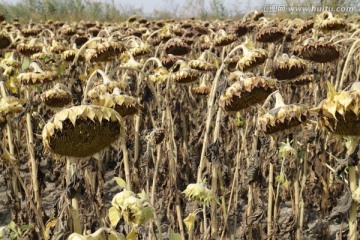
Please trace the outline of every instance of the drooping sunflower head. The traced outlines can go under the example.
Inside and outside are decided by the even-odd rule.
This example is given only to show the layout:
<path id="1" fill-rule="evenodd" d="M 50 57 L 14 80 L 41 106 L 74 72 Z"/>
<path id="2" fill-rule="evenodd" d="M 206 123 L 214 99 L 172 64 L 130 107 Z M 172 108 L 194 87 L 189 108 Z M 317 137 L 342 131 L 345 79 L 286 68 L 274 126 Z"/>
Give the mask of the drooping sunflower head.
<path id="1" fill-rule="evenodd" d="M 320 29 L 326 31 L 342 30 L 342 29 L 346 28 L 347 25 L 344 19 L 340 18 L 334 17 L 331 12 L 324 12 L 318 15 L 317 15 L 316 19 L 315 28 Z"/>
<path id="2" fill-rule="evenodd" d="M 293 132 L 297 130 L 296 128 L 306 121 L 308 114 L 308 110 L 305 106 L 301 105 L 293 104 L 289 104 L 291 105 L 286 105 L 272 109 L 260 116 L 258 120 L 260 129 L 267 134 L 278 134 L 289 133 Z"/>
<path id="3" fill-rule="evenodd" d="M 274 61 L 272 70 L 274 77 L 278 79 L 279 80 L 288 80 L 293 79 L 299 76 L 305 72 L 306 68 L 306 63 L 302 60 L 296 57 L 290 57 L 286 54 L 283 54 L 282 56 Z"/>
<path id="4" fill-rule="evenodd" d="M 316 109 L 319 115 L 319 126 L 324 127 L 331 132 L 337 135 L 346 136 L 360 136 L 360 122 L 359 118 L 360 100 L 360 86 L 359 82 L 354 82 L 351 87 L 349 91 L 344 91 L 336 92 L 333 87 L 329 82 L 328 84 L 329 90 L 327 98 L 321 102 L 319 106 Z"/>
<path id="5" fill-rule="evenodd" d="M 199 79 L 201 74 L 200 71 L 193 69 L 190 68 L 187 63 L 183 61 L 183 62 L 177 64 L 180 64 L 180 67 L 178 71 L 172 73 L 170 76 L 173 81 L 177 83 L 190 83 L 198 80 Z"/>
<path id="6" fill-rule="evenodd" d="M 65 156 L 84 158 L 95 154 L 107 147 L 116 140 L 118 139 L 121 130 L 120 115 L 115 110 L 104 107 L 92 105 L 80 105 L 62 110 L 54 115 L 54 117 L 48 121 L 42 132 L 43 143 L 46 151 Z"/>
<path id="7" fill-rule="evenodd" d="M 104 40 L 97 42 L 97 44 L 92 48 L 86 50 L 85 56 L 88 62 L 105 62 L 113 60 L 117 56 L 124 52 L 126 50 L 124 44 L 117 41 Z"/>
<path id="8" fill-rule="evenodd" d="M 64 107 L 68 105 L 72 102 L 72 96 L 70 92 L 64 84 L 58 83 L 52 89 L 45 91 L 42 95 L 42 99 L 45 105 L 51 108 L 55 109 Z"/>
<path id="9" fill-rule="evenodd" d="M 235 72 L 229 75 L 229 81 L 235 81 L 223 94 L 220 98 L 220 106 L 226 111 L 237 111 L 242 110 L 254 105 L 262 103 L 272 92 L 276 90 L 275 80 L 257 76 L 251 77 L 243 77 L 239 72 Z"/>
<path id="10" fill-rule="evenodd" d="M 302 46 L 298 46 L 294 48 L 294 54 L 304 59 L 309 60 L 320 63 L 330 62 L 335 60 L 339 58 L 340 54 L 338 49 L 337 48 L 333 43 L 325 41 L 319 41 L 317 42 L 309 43 Z"/>

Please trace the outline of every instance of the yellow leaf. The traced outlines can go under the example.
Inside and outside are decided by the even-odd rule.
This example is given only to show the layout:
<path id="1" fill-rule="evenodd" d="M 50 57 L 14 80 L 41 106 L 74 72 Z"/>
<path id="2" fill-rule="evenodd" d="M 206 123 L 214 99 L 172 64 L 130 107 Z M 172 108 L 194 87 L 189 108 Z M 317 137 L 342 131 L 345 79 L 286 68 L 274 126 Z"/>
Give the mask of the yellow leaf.
<path id="1" fill-rule="evenodd" d="M 86 81 L 87 79 L 87 75 L 85 74 L 80 74 L 78 78 L 82 81 Z"/>
<path id="2" fill-rule="evenodd" d="M 16 161 L 15 157 L 10 154 L 7 150 L 8 149 L 4 148 L 1 157 L 10 162 L 16 162 Z"/>
<path id="3" fill-rule="evenodd" d="M 286 181 L 285 176 L 283 173 L 280 173 L 277 177 L 276 175 L 275 181 L 276 179 L 276 182 L 281 184 L 285 182 Z"/>
<path id="4" fill-rule="evenodd" d="M 115 235 L 111 234 L 110 234 L 108 238 L 108 240 L 118 240 L 118 239 Z"/>
<path id="5" fill-rule="evenodd" d="M 123 181 L 123 179 L 119 177 L 116 177 L 114 178 L 116 182 L 122 189 L 126 189 L 127 184 L 126 183 L 124 179 Z"/>
<path id="6" fill-rule="evenodd" d="M 99 65 L 94 65 L 94 67 L 90 68 L 89 71 L 89 75 L 90 75 L 95 71 L 101 68 L 100 67 Z"/>
<path id="7" fill-rule="evenodd" d="M 50 220 L 49 220 L 46 225 L 45 227 L 44 234 L 45 240 L 50 240 L 49 236 L 51 229 L 52 228 L 56 226 L 58 219 L 59 218 L 54 218 Z M 55 238 L 50 238 L 53 239 Z"/>
<path id="8" fill-rule="evenodd" d="M 134 229 L 126 236 L 126 240 L 137 240 L 137 235 L 135 230 Z"/>
<path id="9" fill-rule="evenodd" d="M 290 186 L 290 184 L 288 180 L 286 180 L 282 185 L 282 186 L 284 189 L 284 190 L 288 191 Z"/>
<path id="10" fill-rule="evenodd" d="M 186 227 L 188 231 L 189 232 L 191 232 L 194 228 L 194 224 L 196 219 L 196 215 L 195 213 L 191 213 L 182 221 L 184 222 Z"/>
<path id="11" fill-rule="evenodd" d="M 115 208 L 116 207 L 111 207 L 109 210 L 109 218 L 111 225 L 111 226 L 115 227 L 119 221 L 121 217 L 120 211 Z"/>
<path id="12" fill-rule="evenodd" d="M 96 47 L 98 43 L 95 41 L 88 43 L 87 46 L 89 48 L 96 48 Z"/>
<path id="13" fill-rule="evenodd" d="M 5 84 L 6 88 L 10 90 L 13 93 L 18 93 L 18 89 L 19 83 L 16 77 L 11 77 L 10 79 L 5 82 Z"/>
<path id="14" fill-rule="evenodd" d="M 170 240 L 181 240 L 182 239 L 180 234 L 178 233 L 174 233 L 176 232 L 171 231 L 170 236 Z"/>
<path id="15" fill-rule="evenodd" d="M 336 92 L 334 87 L 328 80 L 327 83 L 328 89 L 328 93 L 327 97 L 331 99 L 336 95 Z"/>

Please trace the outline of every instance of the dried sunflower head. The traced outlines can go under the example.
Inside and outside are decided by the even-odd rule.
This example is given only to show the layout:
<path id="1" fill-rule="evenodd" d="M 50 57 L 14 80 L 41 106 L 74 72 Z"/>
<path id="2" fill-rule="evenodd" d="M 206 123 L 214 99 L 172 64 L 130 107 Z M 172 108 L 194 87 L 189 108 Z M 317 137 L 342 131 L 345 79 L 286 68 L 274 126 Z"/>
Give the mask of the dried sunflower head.
<path id="1" fill-rule="evenodd" d="M 130 52 L 127 51 L 123 53 L 120 58 L 121 66 L 122 67 L 127 67 L 137 69 L 141 69 L 143 65 L 139 60 L 138 62 Z"/>
<path id="2" fill-rule="evenodd" d="M 72 62 L 73 61 L 75 57 L 78 52 L 78 50 L 76 49 L 71 49 L 69 50 L 65 50 L 61 55 L 61 59 L 68 62 Z M 80 54 L 78 60 L 79 61 L 83 61 L 85 60 L 85 56 L 82 54 Z"/>
<path id="3" fill-rule="evenodd" d="M 165 130 L 162 128 L 155 128 L 145 137 L 146 141 L 150 143 L 150 144 L 154 146 L 161 143 L 164 140 L 165 136 Z"/>
<path id="4" fill-rule="evenodd" d="M 227 28 L 226 32 L 231 35 L 234 35 L 239 38 L 240 37 L 244 36 L 248 31 L 248 29 L 245 23 L 234 23 L 236 24 L 232 24 L 228 27 Z"/>
<path id="5" fill-rule="evenodd" d="M 279 148 L 279 153 L 280 157 L 284 158 L 285 159 L 291 159 L 295 157 L 296 157 L 297 153 L 295 149 L 291 146 L 291 141 L 290 143 L 288 139 L 287 142 L 281 142 Z"/>
<path id="6" fill-rule="evenodd" d="M 4 49 L 11 45 L 12 41 L 10 37 L 5 31 L 1 31 L 0 34 L 0 49 Z"/>
<path id="7" fill-rule="evenodd" d="M 2 14 L 0 14 L 0 22 L 2 22 L 6 21 L 6 17 Z"/>
<path id="8" fill-rule="evenodd" d="M 32 63 L 32 65 L 29 65 L 34 67 L 34 71 L 33 72 L 21 73 L 17 76 L 17 78 L 21 84 L 26 85 L 44 84 L 45 83 L 51 82 L 57 79 L 58 77 L 58 73 L 55 71 L 44 71 L 36 64 Z"/>
<path id="9" fill-rule="evenodd" d="M 261 42 L 267 43 L 271 42 L 275 42 L 282 39 L 285 35 L 285 31 L 282 29 L 278 27 L 272 26 L 271 27 L 265 26 L 256 33 L 255 38 L 256 41 Z"/>
<path id="10" fill-rule="evenodd" d="M 136 21 L 138 20 L 136 19 L 138 19 L 136 15 L 133 15 L 129 16 L 129 18 L 127 20 L 128 23 L 132 23 Z"/>
<path id="11" fill-rule="evenodd" d="M 97 97 L 92 99 L 92 104 L 106 107 L 111 108 L 115 110 L 123 117 L 136 114 L 140 112 L 141 106 L 138 102 L 136 98 L 124 94 L 120 94 L 120 90 L 116 88 L 115 88 L 112 94 L 106 93 L 104 95 L 100 95 Z"/>
<path id="12" fill-rule="evenodd" d="M 49 49 L 51 53 L 54 53 L 59 54 L 65 51 L 67 49 L 57 41 L 55 40 L 53 40 L 51 44 L 51 45 L 50 49 Z"/>
<path id="13" fill-rule="evenodd" d="M 325 12 L 323 13 L 318 15 L 316 19 L 315 28 L 327 31 L 340 30 L 344 29 L 347 26 L 345 20 L 341 18 L 337 18 L 333 16 L 331 12 Z"/>
<path id="14" fill-rule="evenodd" d="M 24 37 L 26 37 L 37 36 L 42 30 L 42 29 L 36 26 L 29 28 L 24 28 L 20 30 Z"/>
<path id="15" fill-rule="evenodd" d="M 211 39 L 208 35 L 204 35 L 200 37 L 198 41 L 199 41 L 200 50 L 203 51 L 205 51 L 211 49 L 211 48 L 213 44 Z"/>
<path id="16" fill-rule="evenodd" d="M 62 26 L 59 30 L 60 33 L 65 36 L 72 36 L 77 33 L 77 30 L 73 27 L 67 24 L 66 24 Z"/>
<path id="17" fill-rule="evenodd" d="M 145 193 L 135 194 L 134 192 L 127 190 L 123 190 L 122 192 L 118 193 L 113 197 L 112 202 L 112 206 L 109 210 L 109 215 L 111 216 L 110 221 L 112 226 L 116 226 L 119 220 L 123 218 L 126 223 L 132 225 L 139 226 L 151 220 L 154 216 L 154 209 L 151 205 Z"/>
<path id="18" fill-rule="evenodd" d="M 155 37 L 151 39 L 151 43 L 153 46 L 157 46 L 158 45 L 162 42 L 165 42 L 176 36 L 173 31 L 173 27 L 172 24 L 165 24 L 158 21 L 157 24 L 160 24 L 161 29 L 156 33 Z"/>
<path id="19" fill-rule="evenodd" d="M 195 81 L 199 79 L 201 74 L 200 73 L 198 70 L 192 69 L 189 67 L 187 63 L 183 61 L 183 62 L 180 63 L 180 67 L 179 71 L 171 73 L 171 76 L 170 76 L 173 81 L 177 83 L 190 83 Z"/>
<path id="20" fill-rule="evenodd" d="M 87 33 L 88 33 L 92 36 L 97 36 L 100 31 L 100 28 L 95 26 L 91 27 L 87 29 Z"/>
<path id="21" fill-rule="evenodd" d="M 237 55 L 233 57 L 230 57 L 226 58 L 224 62 L 227 64 L 227 70 L 231 72 L 237 71 L 236 70 L 237 65 L 238 61 L 242 58 L 241 57 Z"/>
<path id="22" fill-rule="evenodd" d="M 319 125 L 327 129 L 331 132 L 338 135 L 345 136 L 360 136 L 360 122 L 359 118 L 360 98 L 360 83 L 355 81 L 349 91 L 345 91 L 335 92 L 334 88 L 329 82 L 328 84 L 329 90 L 327 98 L 321 102 L 319 106 L 316 109 L 319 115 Z"/>
<path id="23" fill-rule="evenodd" d="M 192 87 L 191 91 L 193 92 L 191 93 L 198 95 L 205 96 L 209 95 L 211 91 L 211 87 L 204 85 L 200 85 L 198 86 Z"/>
<path id="24" fill-rule="evenodd" d="M 113 60 L 117 56 L 124 52 L 126 50 L 124 46 L 121 42 L 117 42 L 113 41 L 104 40 L 97 43 L 94 48 L 87 49 L 87 50 L 85 54 L 85 58 L 90 62 L 105 62 Z"/>
<path id="25" fill-rule="evenodd" d="M 300 86 L 302 85 L 306 85 L 314 81 L 314 75 L 306 74 L 307 75 L 302 75 L 296 78 L 291 80 L 290 82 L 291 84 Z"/>
<path id="26" fill-rule="evenodd" d="M 26 56 L 31 56 L 31 55 L 42 51 L 43 47 L 42 44 L 38 43 L 38 39 L 33 38 L 28 42 L 22 42 L 18 44 L 16 48 L 19 53 Z"/>
<path id="27" fill-rule="evenodd" d="M 175 39 L 172 41 L 168 42 L 165 46 L 165 53 L 167 54 L 171 54 L 176 56 L 180 56 L 185 55 L 190 52 L 191 49 L 189 45 L 179 39 Z"/>
<path id="28" fill-rule="evenodd" d="M 92 99 L 94 99 L 98 97 L 107 93 L 112 93 L 115 88 L 117 88 L 123 90 L 127 88 L 128 86 L 128 84 L 126 82 L 122 81 L 107 81 L 94 87 L 90 90 L 89 91 L 87 95 Z"/>
<path id="29" fill-rule="evenodd" d="M 239 60 L 237 64 L 237 68 L 241 71 L 245 71 L 243 72 L 250 70 L 255 67 L 265 62 L 267 58 L 267 52 L 263 49 L 255 49 L 255 50 L 248 52 Z"/>
<path id="30" fill-rule="evenodd" d="M 219 47 L 226 46 L 236 41 L 237 40 L 237 36 L 234 34 L 227 34 L 225 33 L 227 32 L 223 31 L 224 34 L 221 34 L 215 37 L 213 41 L 214 42 L 214 46 Z"/>
<path id="31" fill-rule="evenodd" d="M 244 44 L 243 45 L 243 55 L 240 59 L 237 64 L 237 68 L 241 71 L 245 72 L 265 62 L 268 56 L 268 52 L 263 49 L 254 49 L 254 45 L 253 44 L 250 40 L 246 40 Z"/>
<path id="32" fill-rule="evenodd" d="M 305 59 L 320 63 L 330 62 L 335 60 L 339 58 L 340 55 L 338 50 L 335 45 L 330 42 L 322 41 L 317 41 L 319 42 L 315 42 L 307 44 L 306 45 L 294 48 L 294 54 L 297 55 L 302 58 Z"/>
<path id="33" fill-rule="evenodd" d="M 189 199 L 195 201 L 199 201 L 200 203 L 208 205 L 210 202 L 214 201 L 218 202 L 218 201 L 217 197 L 213 194 L 211 190 L 207 188 L 205 181 L 204 181 L 196 183 L 190 184 L 189 184 L 183 192 Z"/>
<path id="34" fill-rule="evenodd" d="M 7 58 L 2 59 L 1 62 L 1 63 L 10 67 L 17 68 L 19 68 L 21 66 L 21 62 L 15 59 L 14 54 L 11 54 L 11 56 Z"/>
<path id="35" fill-rule="evenodd" d="M 188 66 L 193 69 L 199 70 L 200 71 L 209 72 L 213 72 L 217 70 L 217 68 L 215 64 L 208 61 L 204 58 L 200 57 L 201 58 L 191 60 L 189 61 Z"/>
<path id="36" fill-rule="evenodd" d="M 144 56 L 149 54 L 153 51 L 153 47 L 150 45 L 146 43 L 141 43 L 140 45 L 129 49 L 129 52 L 135 57 Z"/>
<path id="37" fill-rule="evenodd" d="M 92 105 L 80 105 L 62 110 L 54 115 L 54 117 L 48 121 L 42 132 L 42 137 L 45 150 L 60 155 L 82 158 L 90 156 L 102 150 L 119 138 L 121 124 L 120 123 L 121 116 L 114 110 L 104 107 Z"/>
<path id="38" fill-rule="evenodd" d="M 282 56 L 274 61 L 272 70 L 274 77 L 280 80 L 293 79 L 299 76 L 305 72 L 306 68 L 306 63 L 302 60 L 296 57 L 290 57 L 286 54 L 283 54 Z"/>
<path id="39" fill-rule="evenodd" d="M 76 36 L 75 34 L 73 38 L 72 38 L 74 43 L 75 43 L 77 48 L 79 48 L 85 44 L 89 39 L 87 36 L 81 34 L 81 35 L 76 34 Z"/>
<path id="40" fill-rule="evenodd" d="M 211 75 L 209 74 L 204 74 L 201 78 L 201 84 L 198 86 L 192 87 L 191 92 L 192 90 L 192 93 L 197 95 L 206 96 L 210 94 L 211 90 L 211 86 L 209 86 L 205 83 L 210 80 Z"/>
<path id="41" fill-rule="evenodd" d="M 51 108 L 55 108 L 55 109 L 64 107 L 72 102 L 72 96 L 70 92 L 65 85 L 61 84 L 62 83 L 57 83 L 52 89 L 48 90 L 42 94 L 42 99 L 45 105 Z"/>
<path id="42" fill-rule="evenodd" d="M 314 21 L 313 20 L 309 20 L 304 22 L 300 25 L 296 26 L 296 27 L 293 33 L 293 37 L 292 37 L 293 39 L 298 38 L 296 37 L 312 29 L 314 25 Z"/>
<path id="43" fill-rule="evenodd" d="M 182 59 L 180 56 L 175 56 L 171 54 L 167 55 L 163 55 L 161 58 L 162 65 L 168 69 L 172 68 L 175 63 L 179 60 Z"/>
<path id="44" fill-rule="evenodd" d="M 264 77 L 255 76 L 257 77 L 243 77 L 242 74 L 243 73 L 235 72 L 230 74 L 229 81 L 235 81 L 225 92 L 220 98 L 220 106 L 226 111 L 238 111 L 260 103 L 264 101 L 272 92 L 276 90 L 275 81 Z"/>
<path id="45" fill-rule="evenodd" d="M 308 113 L 308 109 L 304 106 L 295 104 L 286 105 L 282 103 L 283 104 L 278 104 L 278 101 L 275 107 L 259 117 L 258 121 L 259 127 L 263 132 L 267 134 L 271 134 L 288 133 L 293 132 L 297 129 L 294 129 L 299 126 L 306 121 Z"/>
<path id="46" fill-rule="evenodd" d="M 2 97 L 0 100 L 0 115 L 3 117 L 5 117 L 10 114 L 14 114 L 23 111 L 23 104 L 26 102 L 13 96 L 5 96 L 7 97 Z"/>
<path id="47" fill-rule="evenodd" d="M 150 81 L 160 84 L 164 82 L 168 79 L 168 74 L 169 74 L 168 70 L 164 67 L 158 67 L 157 69 L 156 67 L 148 77 Z"/>

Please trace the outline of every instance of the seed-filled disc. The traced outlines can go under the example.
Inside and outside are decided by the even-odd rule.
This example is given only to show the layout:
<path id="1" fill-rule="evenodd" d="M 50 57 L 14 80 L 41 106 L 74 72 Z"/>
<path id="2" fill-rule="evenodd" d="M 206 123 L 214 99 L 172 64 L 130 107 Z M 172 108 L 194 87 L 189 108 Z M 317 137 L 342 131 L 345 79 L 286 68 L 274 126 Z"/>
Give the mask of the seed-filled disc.
<path id="1" fill-rule="evenodd" d="M 310 43 L 304 46 L 294 48 L 294 54 L 297 55 L 302 58 L 305 59 L 320 63 L 324 63 L 333 61 L 339 58 L 340 55 L 338 50 L 337 49 L 333 43 L 320 41 L 321 42 L 318 42 Z"/>
<path id="2" fill-rule="evenodd" d="M 81 158 L 90 156 L 102 150 L 111 144 L 119 137 L 120 131 L 120 115 L 114 110 L 104 107 L 92 105 L 81 105 L 65 109 L 57 113 L 44 127 L 42 134 L 45 150 L 61 155 Z"/>
<path id="3" fill-rule="evenodd" d="M 269 80 L 261 77 L 252 77 L 246 78 L 240 77 L 240 80 L 231 85 L 220 98 L 220 104 L 224 109 L 226 111 L 238 111 L 263 102 L 272 92 L 276 90 L 275 82 L 269 78 Z M 231 75 L 228 77 L 231 78 Z"/>
<path id="4" fill-rule="evenodd" d="M 272 109 L 259 117 L 259 125 L 261 130 L 267 134 L 271 134 L 279 132 L 283 132 L 287 133 L 307 120 L 307 107 L 300 105 L 292 104 L 290 105 L 286 105 Z"/>

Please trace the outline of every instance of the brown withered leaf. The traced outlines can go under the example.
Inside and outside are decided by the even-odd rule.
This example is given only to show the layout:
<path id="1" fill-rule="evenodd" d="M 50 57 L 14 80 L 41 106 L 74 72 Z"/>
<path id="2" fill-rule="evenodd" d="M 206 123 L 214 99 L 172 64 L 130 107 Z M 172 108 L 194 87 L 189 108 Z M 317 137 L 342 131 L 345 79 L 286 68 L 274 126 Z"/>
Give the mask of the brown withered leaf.
<path id="1" fill-rule="evenodd" d="M 262 208 L 258 207 L 257 207 L 255 211 L 252 214 L 252 215 L 247 218 L 247 221 L 248 225 L 253 224 L 259 224 L 260 222 L 264 217 L 264 212 Z"/>
<path id="2" fill-rule="evenodd" d="M 330 220 L 342 215 L 347 215 L 348 211 L 351 206 L 352 199 L 350 189 L 346 188 L 345 191 L 345 193 L 338 199 L 337 204 L 331 211 L 328 218 Z"/>

